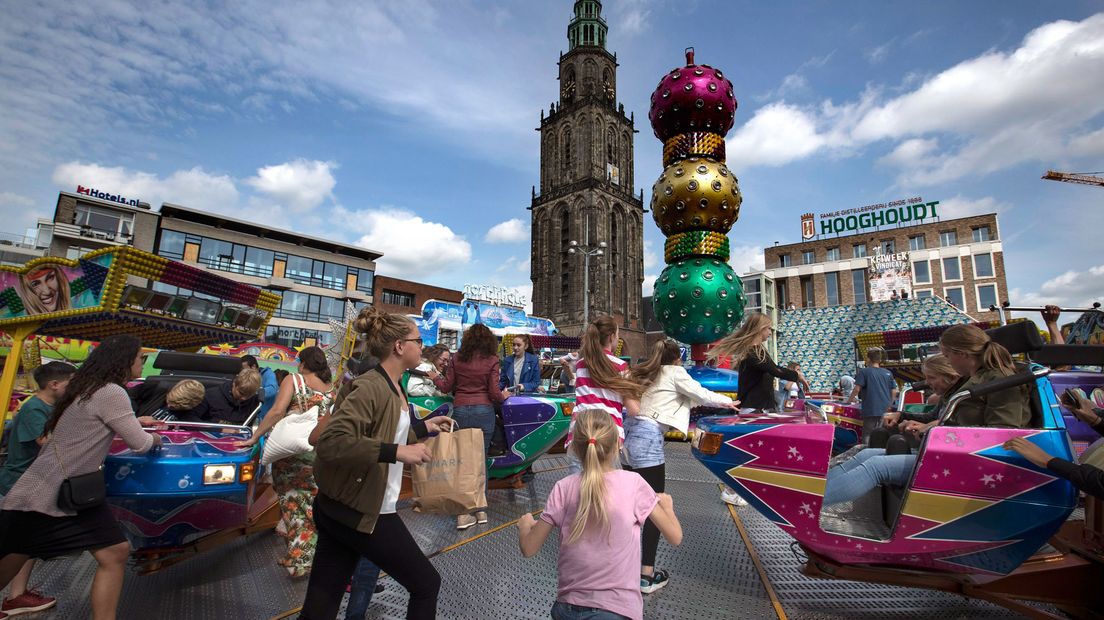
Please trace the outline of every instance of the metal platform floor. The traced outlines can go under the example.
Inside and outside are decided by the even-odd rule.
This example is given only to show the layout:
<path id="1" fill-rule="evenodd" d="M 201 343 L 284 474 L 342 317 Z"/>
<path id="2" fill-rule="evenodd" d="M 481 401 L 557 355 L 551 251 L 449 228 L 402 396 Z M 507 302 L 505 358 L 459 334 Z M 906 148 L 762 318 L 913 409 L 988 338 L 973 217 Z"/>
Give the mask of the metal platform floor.
<path id="1" fill-rule="evenodd" d="M 736 510 L 767 577 L 763 580 L 727 506 L 720 501 L 718 480 L 691 457 L 688 444 L 674 443 L 667 445 L 667 487 L 685 531 L 683 544 L 675 549 L 661 541 L 657 563 L 672 574 L 668 587 L 645 597 L 645 617 L 712 620 L 763 619 L 979 619 L 1020 617 L 989 604 L 931 591 L 840 581 L 814 580 L 801 575 L 787 535 L 749 507 Z M 403 520 L 443 577 L 438 616 L 445 619 L 514 619 L 547 618 L 556 592 L 556 536 L 534 558 L 522 559 L 517 547 L 517 530 L 511 525 L 521 514 L 540 510 L 551 487 L 567 473 L 565 456 L 548 456 L 537 462 L 535 479 L 523 489 L 490 491 L 490 523 L 458 533 L 451 517 L 413 513 L 408 504 L 399 504 Z M 305 590 L 307 580 L 291 580 L 276 562 L 282 551 L 282 541 L 270 532 L 251 536 L 148 576 L 127 575 L 118 616 L 124 620 L 150 618 L 191 620 L 295 618 Z M 95 563 L 87 555 L 45 563 L 36 569 L 31 582 L 60 600 L 56 609 L 22 618 L 49 620 L 89 619 L 87 599 Z M 403 618 L 406 604 L 406 592 L 389 578 L 380 579 L 387 591 L 374 597 L 367 617 L 382 619 Z M 778 602 L 772 602 L 765 582 L 772 586 Z"/>

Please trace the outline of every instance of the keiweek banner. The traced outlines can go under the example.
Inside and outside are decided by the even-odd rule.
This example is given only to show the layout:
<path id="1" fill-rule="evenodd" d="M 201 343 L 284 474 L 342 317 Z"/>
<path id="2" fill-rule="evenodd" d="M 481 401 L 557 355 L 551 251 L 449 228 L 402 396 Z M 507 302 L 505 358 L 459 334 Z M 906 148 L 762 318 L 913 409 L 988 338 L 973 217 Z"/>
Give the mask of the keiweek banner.
<path id="1" fill-rule="evenodd" d="M 869 258 L 868 277 L 869 275 L 870 301 L 877 302 L 905 298 L 912 296 L 912 280 L 910 256 L 908 252 L 878 254 Z"/>

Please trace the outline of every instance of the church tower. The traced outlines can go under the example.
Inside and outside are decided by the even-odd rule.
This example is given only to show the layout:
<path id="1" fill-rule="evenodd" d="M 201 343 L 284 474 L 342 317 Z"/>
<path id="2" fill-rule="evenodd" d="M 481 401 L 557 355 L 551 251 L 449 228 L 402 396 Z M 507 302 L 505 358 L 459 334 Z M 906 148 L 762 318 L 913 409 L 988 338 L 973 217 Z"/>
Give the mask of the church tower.
<path id="1" fill-rule="evenodd" d="M 643 196 L 634 194 L 633 161 L 634 120 L 617 101 L 616 79 L 617 57 L 605 48 L 607 29 L 599 0 L 577 0 L 568 30 L 569 52 L 559 55 L 559 98 L 541 118 L 540 187 L 534 187 L 531 207 L 531 269 L 534 315 L 552 319 L 563 334 L 580 335 L 584 322 L 584 296 L 588 300 L 590 319 L 607 313 L 622 319 L 622 332 L 640 331 L 640 340 L 643 347 L 642 327 L 643 235 Z M 584 257 L 581 251 L 571 252 L 573 241 L 581 247 L 597 248 L 604 242 L 601 253 L 589 257 L 589 278 L 584 278 Z M 635 344 L 633 335 L 625 333 L 626 343 Z"/>

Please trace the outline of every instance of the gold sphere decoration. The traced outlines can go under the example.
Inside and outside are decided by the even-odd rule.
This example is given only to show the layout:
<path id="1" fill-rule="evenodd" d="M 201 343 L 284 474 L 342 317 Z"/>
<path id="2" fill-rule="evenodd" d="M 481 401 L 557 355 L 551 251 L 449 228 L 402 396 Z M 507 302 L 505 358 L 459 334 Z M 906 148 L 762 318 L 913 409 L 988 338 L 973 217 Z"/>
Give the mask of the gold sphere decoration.
<path id="1" fill-rule="evenodd" d="M 654 185 L 650 207 L 656 224 L 666 236 L 693 230 L 704 230 L 726 234 L 738 219 L 742 198 L 736 176 L 722 163 L 706 158 L 691 157 L 674 163 L 668 166 Z"/>

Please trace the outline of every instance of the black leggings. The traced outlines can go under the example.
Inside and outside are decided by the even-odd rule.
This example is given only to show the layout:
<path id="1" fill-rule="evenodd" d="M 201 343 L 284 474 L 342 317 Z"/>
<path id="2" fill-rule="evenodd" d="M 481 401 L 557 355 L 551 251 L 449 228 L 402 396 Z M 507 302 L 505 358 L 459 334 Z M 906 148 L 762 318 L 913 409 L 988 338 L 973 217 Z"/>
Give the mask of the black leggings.
<path id="1" fill-rule="evenodd" d="M 642 566 L 655 566 L 655 561 L 660 535 L 658 528 L 649 517 L 644 524 L 642 535 Z M 656 466 L 634 469 L 625 466 L 626 470 L 634 471 L 642 477 L 657 494 L 665 491 L 665 464 L 660 464 Z"/>
<path id="2" fill-rule="evenodd" d="M 358 560 L 364 555 L 411 593 L 406 614 L 408 619 L 432 619 L 436 617 L 437 600 L 441 582 L 439 574 L 418 546 L 397 514 L 384 514 L 379 516 L 372 534 L 367 534 L 348 527 L 328 515 L 316 501 L 313 514 L 318 537 L 312 569 L 300 620 L 334 620 L 337 616 L 341 601 Z"/>

